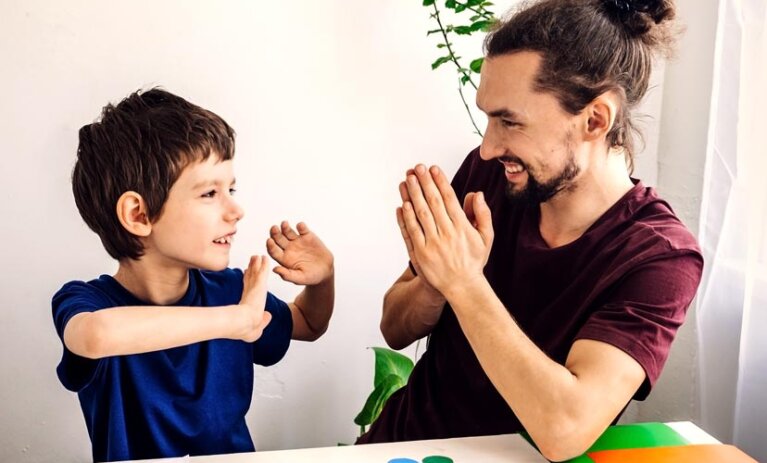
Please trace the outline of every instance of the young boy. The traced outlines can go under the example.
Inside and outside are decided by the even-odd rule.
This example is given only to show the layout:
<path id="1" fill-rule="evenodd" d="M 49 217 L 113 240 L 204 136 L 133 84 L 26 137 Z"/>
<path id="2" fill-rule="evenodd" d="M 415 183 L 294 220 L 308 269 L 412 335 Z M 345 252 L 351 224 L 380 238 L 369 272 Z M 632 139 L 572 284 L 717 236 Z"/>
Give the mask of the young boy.
<path id="1" fill-rule="evenodd" d="M 296 231 L 286 222 L 271 228 L 266 250 L 280 265 L 273 270 L 287 281 L 306 286 L 293 303 L 285 303 L 266 291 L 268 264 L 266 256 L 253 256 L 246 271 L 227 268 L 231 244 L 244 210 L 233 199 L 235 180 L 233 173 L 234 132 L 222 118 L 166 91 L 156 89 L 132 94 L 118 104 L 105 106 L 100 121 L 84 126 L 79 133 L 78 157 L 72 180 L 76 204 L 87 225 L 98 234 L 108 253 L 120 263 L 115 276 L 104 275 L 89 282 L 71 281 L 52 297 L 53 319 L 65 351 L 56 372 L 66 389 L 77 391 L 97 462 L 104 461 L 254 451 L 254 447 L 244 419 L 252 398 L 253 364 L 271 365 L 283 358 L 291 339 L 315 340 L 326 331 L 334 303 L 334 270 L 332 254 L 306 225 L 299 223 Z"/>

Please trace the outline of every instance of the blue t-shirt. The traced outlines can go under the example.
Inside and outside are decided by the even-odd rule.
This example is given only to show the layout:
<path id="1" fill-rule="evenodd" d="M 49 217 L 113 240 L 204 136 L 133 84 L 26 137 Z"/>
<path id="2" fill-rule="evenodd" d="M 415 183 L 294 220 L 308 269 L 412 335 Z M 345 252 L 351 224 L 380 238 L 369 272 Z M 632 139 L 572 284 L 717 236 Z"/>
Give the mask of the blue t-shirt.
<path id="1" fill-rule="evenodd" d="M 287 351 L 292 333 L 292 315 L 286 303 L 268 293 L 265 309 L 272 314 L 272 320 L 256 343 L 219 339 L 149 353 L 110 357 L 94 360 L 81 357 L 64 348 L 62 359 L 57 368 L 58 377 L 66 388 L 78 393 L 92 445 L 94 460 L 105 461 L 229 453 L 254 451 L 254 446 L 245 422 L 245 415 L 251 403 L 255 364 L 267 366 L 277 363 Z M 110 276 L 104 275 L 90 282 L 74 281 L 66 284 L 54 296 L 52 302 L 54 323 L 63 345 L 64 328 L 71 317 L 82 312 L 92 312 L 111 307 L 145 305 Z M 237 268 L 218 272 L 191 270 L 188 291 L 175 306 L 225 306 L 240 302 L 243 286 L 243 272 Z"/>

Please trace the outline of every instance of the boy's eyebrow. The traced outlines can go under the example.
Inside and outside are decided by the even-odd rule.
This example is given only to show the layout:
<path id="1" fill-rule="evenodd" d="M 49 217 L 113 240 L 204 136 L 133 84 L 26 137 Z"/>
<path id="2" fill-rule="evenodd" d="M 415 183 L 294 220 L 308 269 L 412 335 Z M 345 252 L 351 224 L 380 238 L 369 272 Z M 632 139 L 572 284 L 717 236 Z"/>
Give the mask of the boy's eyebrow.
<path id="1" fill-rule="evenodd" d="M 201 180 L 193 185 L 192 188 L 194 190 L 201 189 L 204 187 L 214 186 L 219 184 L 226 183 L 218 180 Z M 230 181 L 230 186 L 234 186 L 236 183 L 236 178 L 233 178 L 231 182 Z"/>

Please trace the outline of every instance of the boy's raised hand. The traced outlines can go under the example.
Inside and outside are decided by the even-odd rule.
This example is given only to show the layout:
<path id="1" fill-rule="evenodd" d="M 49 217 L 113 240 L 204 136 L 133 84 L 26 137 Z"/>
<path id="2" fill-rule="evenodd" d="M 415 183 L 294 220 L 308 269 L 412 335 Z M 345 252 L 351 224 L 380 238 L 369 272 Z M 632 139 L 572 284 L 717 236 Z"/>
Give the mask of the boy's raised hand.
<path id="1" fill-rule="evenodd" d="M 245 316 L 245 320 L 243 332 L 239 338 L 247 342 L 253 342 L 260 338 L 265 328 L 271 320 L 272 316 L 270 313 L 265 311 L 266 297 L 267 292 L 266 285 L 268 274 L 268 259 L 264 256 L 252 256 L 248 268 L 245 270 L 243 278 L 243 291 L 240 306 Z"/>
<path id="2" fill-rule="evenodd" d="M 267 241 L 267 250 L 270 256 L 278 262 L 279 266 L 274 268 L 274 272 L 287 281 L 301 285 L 317 285 L 333 275 L 333 255 L 316 235 L 302 222 L 297 224 L 297 232 L 291 228 L 287 221 L 283 221 L 280 226 L 272 226 L 270 230 L 270 237 Z"/>

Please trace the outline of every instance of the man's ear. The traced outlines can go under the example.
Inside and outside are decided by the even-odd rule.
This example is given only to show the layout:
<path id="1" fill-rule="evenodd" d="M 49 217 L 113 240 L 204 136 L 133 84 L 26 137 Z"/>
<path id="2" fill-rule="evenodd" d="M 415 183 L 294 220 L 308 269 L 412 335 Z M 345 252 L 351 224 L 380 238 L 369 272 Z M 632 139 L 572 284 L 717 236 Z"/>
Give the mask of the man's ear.
<path id="1" fill-rule="evenodd" d="M 587 140 L 594 140 L 605 139 L 607 135 L 613 127 L 620 105 L 617 95 L 611 90 L 600 95 L 587 105 L 584 109 L 584 113 L 586 117 L 586 123 L 584 137 Z"/>
<path id="2" fill-rule="evenodd" d="M 146 204 L 141 195 L 133 191 L 127 191 L 121 195 L 117 202 L 116 212 L 120 222 L 125 229 L 132 234 L 141 237 L 145 237 L 149 235 L 151 231 L 152 225 L 148 218 Z"/>

